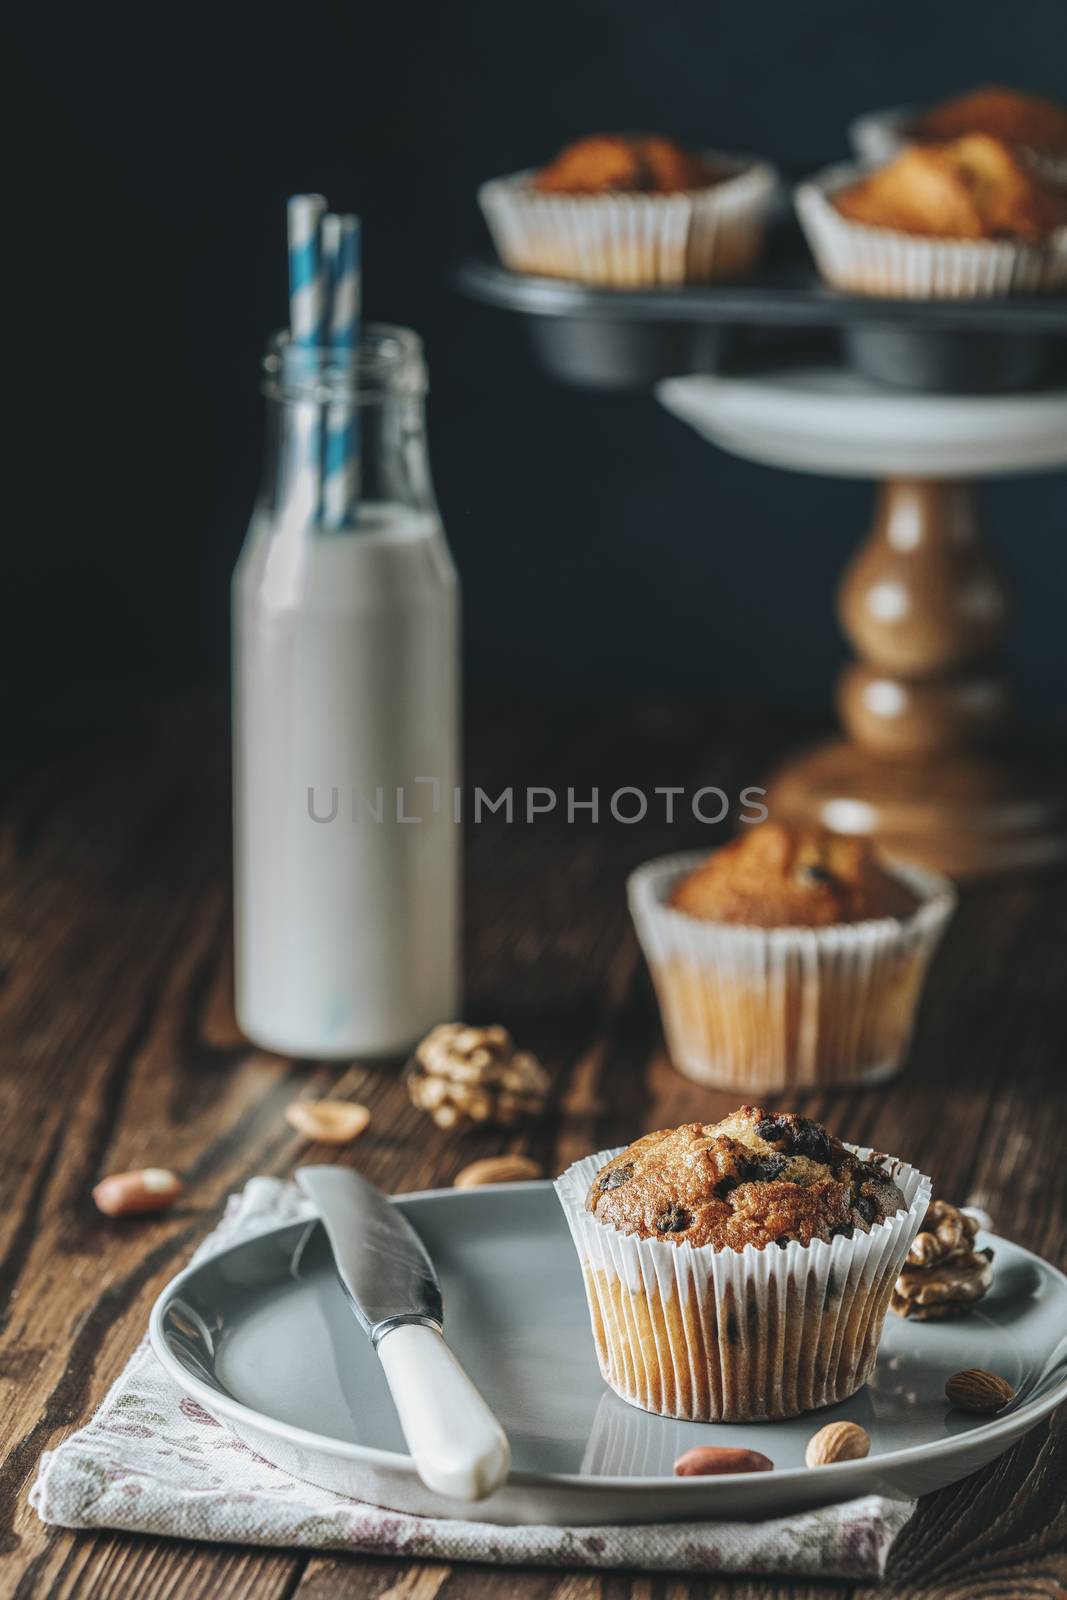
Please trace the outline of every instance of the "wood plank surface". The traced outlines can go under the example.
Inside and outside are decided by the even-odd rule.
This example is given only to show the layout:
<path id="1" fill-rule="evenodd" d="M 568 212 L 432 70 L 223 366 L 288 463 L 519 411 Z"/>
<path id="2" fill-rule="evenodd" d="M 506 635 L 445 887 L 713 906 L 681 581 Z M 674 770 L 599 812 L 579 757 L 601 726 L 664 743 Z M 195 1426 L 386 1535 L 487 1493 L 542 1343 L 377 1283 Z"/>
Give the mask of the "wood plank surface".
<path id="1" fill-rule="evenodd" d="M 1067 1590 L 1067 1427 L 1061 1414 L 975 1478 L 926 1499 L 894 1550 L 886 1583 L 873 1591 L 843 1584 L 496 1569 L 203 1546 L 119 1535 L 75 1535 L 43 1528 L 25 1501 L 40 1455 L 86 1419 L 142 1334 L 149 1304 L 216 1220 L 226 1197 L 257 1171 L 286 1175 L 299 1159 L 350 1161 L 391 1192 L 449 1182 L 466 1162 L 508 1147 L 533 1153 L 552 1175 L 577 1156 L 632 1137 L 638 1129 L 726 1112 L 733 1098 L 686 1083 L 668 1065 L 649 983 L 628 922 L 623 885 L 629 868 L 662 851 L 716 843 L 721 835 L 681 813 L 671 826 L 655 807 L 638 827 L 561 810 L 532 824 L 489 817 L 467 831 L 467 1017 L 505 1022 L 550 1068 L 557 1092 L 551 1115 L 530 1133 L 445 1135 L 412 1109 L 392 1063 L 331 1068 L 261 1053 L 241 1041 L 231 1013 L 228 760 L 223 708 L 206 702 L 121 702 L 87 693 L 82 703 L 32 708 L 12 739 L 21 755 L 3 795 L 0 835 L 0 1115 L 7 1139 L 0 1180 L 0 1594 L 145 1599 L 206 1596 L 440 1600 L 501 1593 L 523 1600 L 809 1600 L 891 1594 L 910 1600 L 1062 1596 Z M 933 1174 L 939 1192 L 988 1207 L 1001 1231 L 1062 1265 L 1067 1254 L 1065 1124 L 1067 877 L 1060 872 L 968 893 L 931 976 L 907 1075 L 883 1091 L 802 1096 L 791 1104 L 859 1140 L 901 1152 Z M 626 786 L 716 784 L 735 795 L 805 731 L 755 718 L 650 706 L 560 714 L 507 706 L 472 720 L 467 785 L 551 785 L 580 799 Z M 187 1199 L 164 1217 L 110 1222 L 95 1213 L 89 1190 L 103 1172 L 148 1164 L 177 1166 L 188 1178 Z M 283 1120 L 283 1107 L 303 1090 L 329 1090 L 370 1104 L 375 1122 L 358 1145 L 340 1153 L 303 1144 Z"/>

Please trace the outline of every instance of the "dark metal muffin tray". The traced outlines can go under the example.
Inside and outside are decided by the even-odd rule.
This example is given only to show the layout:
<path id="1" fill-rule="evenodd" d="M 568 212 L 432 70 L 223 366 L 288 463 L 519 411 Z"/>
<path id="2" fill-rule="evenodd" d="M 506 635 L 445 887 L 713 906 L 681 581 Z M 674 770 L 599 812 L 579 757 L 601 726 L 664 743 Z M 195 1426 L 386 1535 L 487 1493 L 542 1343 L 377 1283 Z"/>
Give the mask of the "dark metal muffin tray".
<path id="1" fill-rule="evenodd" d="M 768 267 L 745 282 L 658 289 L 616 290 L 515 273 L 487 258 L 470 258 L 460 265 L 457 281 L 466 293 L 483 303 L 522 314 L 537 360 L 551 376 L 576 385 L 607 388 L 644 387 L 662 378 L 700 372 L 743 372 L 800 359 L 841 359 L 877 382 L 916 391 L 964 394 L 1017 391 L 1053 382 L 1067 370 L 1067 296 L 1033 296 L 984 301 L 913 301 L 844 294 L 825 285 L 810 266 L 799 262 Z"/>

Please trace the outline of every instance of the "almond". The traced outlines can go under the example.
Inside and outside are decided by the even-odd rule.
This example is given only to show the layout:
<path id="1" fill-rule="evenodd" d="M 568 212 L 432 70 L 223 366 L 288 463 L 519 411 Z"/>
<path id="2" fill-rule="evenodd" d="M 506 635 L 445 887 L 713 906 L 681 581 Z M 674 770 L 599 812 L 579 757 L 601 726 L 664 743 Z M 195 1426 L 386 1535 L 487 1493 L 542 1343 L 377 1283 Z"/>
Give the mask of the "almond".
<path id="1" fill-rule="evenodd" d="M 543 1178 L 543 1167 L 531 1158 L 516 1154 L 506 1154 L 475 1161 L 460 1171 L 454 1180 L 454 1186 L 458 1188 L 470 1188 L 502 1183 L 526 1181 Z"/>
<path id="2" fill-rule="evenodd" d="M 370 1109 L 361 1104 L 336 1100 L 323 1099 L 319 1100 L 299 1100 L 290 1104 L 285 1111 L 286 1121 L 299 1133 L 309 1140 L 323 1144 L 338 1145 L 346 1144 L 364 1132 L 371 1120 Z"/>
<path id="3" fill-rule="evenodd" d="M 162 1211 L 170 1207 L 183 1191 L 183 1184 L 178 1175 L 168 1169 L 149 1168 L 108 1175 L 92 1189 L 92 1197 L 98 1209 L 107 1216 L 139 1215 Z"/>
<path id="4" fill-rule="evenodd" d="M 1005 1379 L 994 1373 L 983 1369 L 968 1369 L 957 1373 L 948 1379 L 945 1385 L 945 1394 L 951 1404 L 961 1410 L 977 1414 L 986 1414 L 999 1411 L 1014 1398 L 1015 1391 Z"/>
<path id="5" fill-rule="evenodd" d="M 841 1461 L 862 1459 L 869 1454 L 871 1440 L 865 1429 L 855 1423 L 843 1421 L 826 1425 L 812 1436 L 806 1448 L 805 1459 L 807 1466 L 815 1467 Z"/>
<path id="6" fill-rule="evenodd" d="M 721 1447 L 695 1447 L 686 1451 L 675 1461 L 673 1470 L 675 1476 L 698 1476 L 770 1471 L 775 1465 L 767 1456 L 749 1449 Z"/>

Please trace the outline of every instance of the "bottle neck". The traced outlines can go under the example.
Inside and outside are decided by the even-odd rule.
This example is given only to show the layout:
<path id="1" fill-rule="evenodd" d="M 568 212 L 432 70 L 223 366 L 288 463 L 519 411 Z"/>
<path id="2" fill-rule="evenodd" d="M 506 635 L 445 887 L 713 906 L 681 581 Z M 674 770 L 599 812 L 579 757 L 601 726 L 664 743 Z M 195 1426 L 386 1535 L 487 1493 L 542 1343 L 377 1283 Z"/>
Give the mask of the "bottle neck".
<path id="1" fill-rule="evenodd" d="M 259 510 L 283 521 L 329 530 L 359 529 L 361 505 L 382 504 L 428 513 L 436 511 L 427 450 L 424 398 L 426 385 L 420 342 L 408 330 L 371 327 L 364 334 L 358 356 L 341 360 L 327 351 L 296 349 L 284 339 L 274 341 L 264 363 L 264 391 L 268 400 L 267 435 Z"/>

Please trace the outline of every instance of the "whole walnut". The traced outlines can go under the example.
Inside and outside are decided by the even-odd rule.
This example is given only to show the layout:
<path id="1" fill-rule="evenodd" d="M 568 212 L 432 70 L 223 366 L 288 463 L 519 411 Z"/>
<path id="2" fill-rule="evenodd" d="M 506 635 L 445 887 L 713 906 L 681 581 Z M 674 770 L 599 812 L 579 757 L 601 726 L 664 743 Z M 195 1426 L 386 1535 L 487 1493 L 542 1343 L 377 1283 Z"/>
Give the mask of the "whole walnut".
<path id="1" fill-rule="evenodd" d="M 534 1054 L 516 1050 L 509 1032 L 500 1025 L 477 1027 L 458 1022 L 437 1025 L 417 1047 L 408 1074 L 409 1095 L 416 1107 L 429 1113 L 439 1127 L 453 1129 L 490 1124 L 510 1126 L 539 1115 L 547 1102 L 550 1086 L 548 1076 Z"/>

